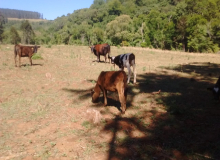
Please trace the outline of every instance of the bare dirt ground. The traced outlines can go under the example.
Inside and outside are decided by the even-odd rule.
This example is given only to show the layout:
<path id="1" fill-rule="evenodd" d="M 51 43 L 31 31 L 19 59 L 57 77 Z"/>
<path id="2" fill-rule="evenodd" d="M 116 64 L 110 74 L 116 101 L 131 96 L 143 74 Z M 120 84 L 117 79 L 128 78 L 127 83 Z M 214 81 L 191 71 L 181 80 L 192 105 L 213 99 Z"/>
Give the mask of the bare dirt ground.
<path id="1" fill-rule="evenodd" d="M 22 64 L 21 68 L 14 66 L 13 45 L 0 45 L 0 151 L 0 160 L 14 159 L 12 160 L 47 159 L 52 160 L 56 159 L 109 160 L 143 160 L 147 159 L 158 160 L 203 159 L 220 159 L 220 105 L 219 101 L 214 100 L 212 94 L 206 88 L 213 85 L 219 76 L 220 60 L 220 54 L 198 54 L 155 50 L 129 47 L 125 48 L 111 47 L 111 55 L 133 52 L 136 56 L 137 72 L 137 85 L 130 83 L 129 87 L 126 114 L 121 115 L 119 109 L 120 105 L 117 93 L 108 93 L 108 106 L 104 108 L 102 96 L 99 103 L 95 104 L 91 102 L 90 90 L 94 87 L 100 71 L 114 70 L 113 64 L 95 62 L 96 58 L 90 51 L 89 47 L 79 46 L 53 46 L 49 48 L 42 45 L 37 54 L 42 56 L 44 60 L 33 60 L 34 65 L 30 67 L 28 58 L 22 58 Z M 161 94 L 152 94 L 160 89 Z"/>

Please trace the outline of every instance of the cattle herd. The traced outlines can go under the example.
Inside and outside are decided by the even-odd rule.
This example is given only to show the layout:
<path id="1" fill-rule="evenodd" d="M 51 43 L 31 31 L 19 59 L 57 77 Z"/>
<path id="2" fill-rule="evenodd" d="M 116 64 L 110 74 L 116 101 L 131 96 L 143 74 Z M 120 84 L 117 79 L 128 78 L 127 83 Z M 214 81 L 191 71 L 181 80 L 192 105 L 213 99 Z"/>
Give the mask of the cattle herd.
<path id="1" fill-rule="evenodd" d="M 97 58 L 97 62 L 100 62 L 100 57 L 101 55 L 105 57 L 105 63 L 106 61 L 106 55 L 108 54 L 109 63 L 111 63 L 118 66 L 119 67 L 119 71 L 102 71 L 98 77 L 98 79 L 94 89 L 92 91 L 91 89 L 92 101 L 93 103 L 97 102 L 99 97 L 100 93 L 103 92 L 104 102 L 105 107 L 107 104 L 107 91 L 118 92 L 119 98 L 119 100 L 121 104 L 121 110 L 122 114 L 124 114 L 126 109 L 127 89 L 127 85 L 130 81 L 131 75 L 131 67 L 133 67 L 133 74 L 134 78 L 133 83 L 136 83 L 136 72 L 135 55 L 132 53 L 123 54 L 113 57 L 110 56 L 110 45 L 106 43 L 104 44 L 99 44 L 91 46 L 90 47 L 91 51 Z M 39 46 L 29 46 L 15 45 L 14 48 L 14 54 L 15 66 L 17 67 L 16 57 L 19 56 L 19 67 L 21 66 L 20 61 L 21 61 L 21 57 L 28 57 L 32 66 L 32 62 L 31 58 L 35 52 L 36 53 L 37 53 L 37 49 L 41 47 Z M 217 82 L 214 87 L 210 87 L 206 89 L 213 91 L 215 98 L 219 99 L 220 95 L 220 76 Z M 124 67 L 128 69 L 128 78 L 124 71 Z"/>
<path id="2" fill-rule="evenodd" d="M 99 96 L 101 91 L 103 92 L 104 102 L 105 107 L 107 104 L 107 91 L 111 91 L 115 92 L 117 91 L 119 96 L 119 100 L 121 104 L 121 108 L 122 114 L 124 114 L 126 109 L 127 89 L 127 85 L 130 81 L 131 75 L 131 66 L 133 67 L 134 83 L 136 83 L 136 76 L 135 59 L 135 55 L 132 53 L 122 54 L 115 57 L 111 57 L 110 54 L 110 45 L 106 43 L 104 44 L 99 44 L 91 46 L 91 51 L 96 57 L 97 55 L 97 62 L 100 62 L 100 55 L 104 56 L 105 58 L 105 63 L 106 61 L 106 55 L 108 54 L 109 63 L 113 63 L 115 68 L 115 64 L 119 67 L 120 71 L 113 71 L 101 72 L 98 78 L 95 88 L 91 91 L 92 97 L 92 102 L 96 102 Z M 128 68 L 128 79 L 126 73 L 124 72 L 124 68 Z"/>

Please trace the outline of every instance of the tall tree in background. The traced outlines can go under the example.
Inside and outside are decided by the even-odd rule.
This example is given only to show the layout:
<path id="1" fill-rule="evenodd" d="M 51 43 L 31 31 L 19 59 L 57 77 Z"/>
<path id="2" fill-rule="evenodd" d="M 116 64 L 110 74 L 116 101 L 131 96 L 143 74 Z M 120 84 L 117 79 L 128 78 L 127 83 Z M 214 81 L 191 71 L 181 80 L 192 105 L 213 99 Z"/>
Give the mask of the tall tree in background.
<path id="1" fill-rule="evenodd" d="M 26 44 L 34 43 L 34 40 L 35 34 L 33 30 L 31 25 L 30 24 L 28 20 L 24 20 L 26 21 L 23 21 L 20 27 L 20 29 L 21 29 L 23 33 L 22 42 Z"/>
<path id="2" fill-rule="evenodd" d="M 3 35 L 4 29 L 3 24 L 5 24 L 5 19 L 3 15 L 2 15 L 0 11 L 0 41 L 1 43 L 3 39 Z"/>
<path id="3" fill-rule="evenodd" d="M 18 44 L 21 40 L 21 39 L 16 29 L 12 26 L 10 29 L 10 33 L 11 43 L 14 44 Z"/>

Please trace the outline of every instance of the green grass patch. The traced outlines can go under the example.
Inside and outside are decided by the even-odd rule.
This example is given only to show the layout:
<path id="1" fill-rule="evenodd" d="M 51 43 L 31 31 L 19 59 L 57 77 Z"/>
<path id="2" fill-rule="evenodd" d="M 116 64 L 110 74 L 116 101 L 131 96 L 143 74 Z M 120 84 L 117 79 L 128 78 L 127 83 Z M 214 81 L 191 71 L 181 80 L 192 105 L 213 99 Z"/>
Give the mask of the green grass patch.
<path id="1" fill-rule="evenodd" d="M 43 60 L 43 57 L 39 54 L 34 54 L 32 57 L 33 60 Z"/>

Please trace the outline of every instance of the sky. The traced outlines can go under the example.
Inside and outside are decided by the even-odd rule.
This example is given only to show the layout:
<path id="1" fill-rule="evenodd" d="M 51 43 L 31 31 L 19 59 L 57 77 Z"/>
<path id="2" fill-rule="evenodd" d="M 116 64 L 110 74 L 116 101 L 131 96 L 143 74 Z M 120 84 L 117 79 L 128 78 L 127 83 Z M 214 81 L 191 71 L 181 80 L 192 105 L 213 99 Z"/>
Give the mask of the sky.
<path id="1" fill-rule="evenodd" d="M 43 18 L 49 20 L 53 20 L 64 15 L 66 16 L 69 12 L 71 14 L 76 10 L 84 8 L 88 8 L 92 5 L 94 0 L 0 0 L 0 8 L 14 9 L 21 10 L 38 12 L 42 14 L 43 14 Z"/>

